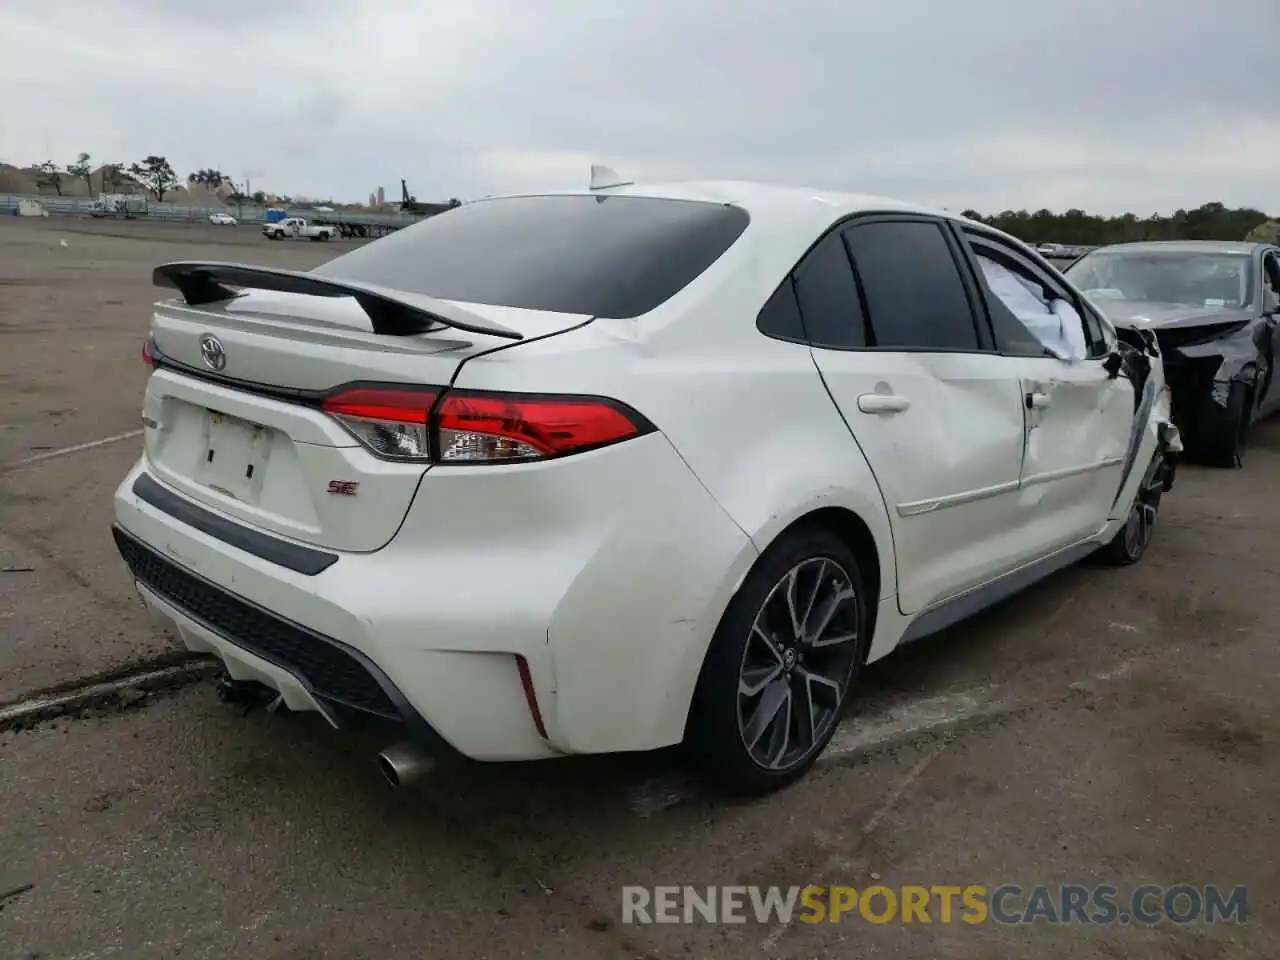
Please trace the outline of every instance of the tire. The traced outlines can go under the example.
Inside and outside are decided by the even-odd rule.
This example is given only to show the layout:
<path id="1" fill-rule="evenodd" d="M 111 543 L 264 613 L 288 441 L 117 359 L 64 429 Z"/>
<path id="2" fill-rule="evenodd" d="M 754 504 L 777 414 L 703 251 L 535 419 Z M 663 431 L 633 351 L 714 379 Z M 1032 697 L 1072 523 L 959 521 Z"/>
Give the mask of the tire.
<path id="1" fill-rule="evenodd" d="M 847 545 L 832 533 L 817 527 L 787 533 L 759 558 L 730 603 L 713 637 L 694 698 L 684 747 L 700 773 L 733 794 L 758 795 L 781 789 L 804 775 L 826 747 L 838 725 L 864 661 L 867 647 L 868 602 L 857 560 Z M 817 612 L 831 602 L 836 607 L 824 630 L 814 635 Z M 791 609 L 801 615 L 802 639 L 797 640 Z"/>
<path id="2" fill-rule="evenodd" d="M 1143 478 L 1125 523 L 1111 540 L 1097 552 L 1096 557 L 1104 564 L 1117 567 L 1135 564 L 1145 555 L 1154 537 L 1164 488 L 1166 466 L 1165 455 L 1158 451 Z"/>
<path id="3" fill-rule="evenodd" d="M 1224 468 L 1237 468 L 1243 466 L 1252 419 L 1252 402 L 1253 392 L 1250 385 L 1239 382 L 1232 382 L 1226 410 L 1222 411 L 1206 402 L 1200 420 L 1200 435 L 1198 447 L 1198 456 L 1206 465 Z"/>

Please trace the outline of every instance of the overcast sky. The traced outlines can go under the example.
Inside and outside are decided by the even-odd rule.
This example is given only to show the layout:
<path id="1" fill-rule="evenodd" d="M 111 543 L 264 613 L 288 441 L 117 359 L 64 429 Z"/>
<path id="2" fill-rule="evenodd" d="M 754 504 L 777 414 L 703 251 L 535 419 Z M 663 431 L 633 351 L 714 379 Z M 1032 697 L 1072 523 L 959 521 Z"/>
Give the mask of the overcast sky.
<path id="1" fill-rule="evenodd" d="M 422 201 L 586 183 L 589 162 L 603 162 L 636 179 L 751 179 L 855 190 L 986 212 L 1025 207 L 1150 214 L 1215 200 L 1280 212 L 1280 1 L 1257 0 L 707 0 L 233 0 L 196 4 L 182 0 L 4 0 L 0 10 L 0 162 L 68 161 L 85 149 L 99 162 L 165 154 L 181 176 L 210 165 L 262 189 L 340 200 L 361 200 L 381 183 L 394 198 L 402 176 Z"/>

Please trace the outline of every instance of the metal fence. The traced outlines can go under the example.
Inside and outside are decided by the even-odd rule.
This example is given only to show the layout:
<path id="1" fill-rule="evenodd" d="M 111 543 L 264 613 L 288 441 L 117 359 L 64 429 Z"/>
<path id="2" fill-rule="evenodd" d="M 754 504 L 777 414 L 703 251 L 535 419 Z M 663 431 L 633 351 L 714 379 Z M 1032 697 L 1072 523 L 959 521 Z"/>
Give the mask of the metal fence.
<path id="1" fill-rule="evenodd" d="M 242 223 L 260 225 L 264 220 L 268 206 L 254 203 L 232 204 L 216 207 L 197 206 L 158 202 L 139 195 L 134 201 L 138 206 L 130 208 L 132 213 L 140 218 L 159 221 L 188 222 L 206 220 L 212 213 L 228 213 Z M 37 202 L 51 216 L 89 216 L 96 199 L 22 194 L 0 194 L 0 215 L 16 213 L 20 200 Z M 376 214 L 340 211 L 321 211 L 310 208 L 284 208 L 287 216 L 314 219 L 323 219 L 329 222 L 392 226 L 405 226 L 416 222 L 422 218 L 402 213 Z"/>

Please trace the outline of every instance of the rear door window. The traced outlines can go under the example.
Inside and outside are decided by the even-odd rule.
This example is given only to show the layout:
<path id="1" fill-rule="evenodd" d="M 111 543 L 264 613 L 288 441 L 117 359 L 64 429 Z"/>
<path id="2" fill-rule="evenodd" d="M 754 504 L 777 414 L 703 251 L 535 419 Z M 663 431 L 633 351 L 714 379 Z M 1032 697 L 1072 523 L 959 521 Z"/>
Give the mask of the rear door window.
<path id="1" fill-rule="evenodd" d="M 940 225 L 930 220 L 876 221 L 855 225 L 845 230 L 845 238 L 864 293 L 873 343 L 878 348 L 915 350 L 978 351 L 980 347 L 973 312 L 955 257 Z"/>
<path id="2" fill-rule="evenodd" d="M 552 195 L 475 201 L 434 216 L 316 268 L 312 273 L 329 278 L 369 283 L 454 301 L 613 318 L 632 318 L 649 312 L 682 290 L 716 261 L 744 232 L 750 219 L 743 208 L 715 203 L 628 196 Z"/>
<path id="3" fill-rule="evenodd" d="M 805 328 L 813 346 L 845 349 L 867 346 L 865 323 L 856 282 L 845 246 L 839 233 L 833 232 L 827 235 L 807 254 L 794 271 L 795 289 Z"/>

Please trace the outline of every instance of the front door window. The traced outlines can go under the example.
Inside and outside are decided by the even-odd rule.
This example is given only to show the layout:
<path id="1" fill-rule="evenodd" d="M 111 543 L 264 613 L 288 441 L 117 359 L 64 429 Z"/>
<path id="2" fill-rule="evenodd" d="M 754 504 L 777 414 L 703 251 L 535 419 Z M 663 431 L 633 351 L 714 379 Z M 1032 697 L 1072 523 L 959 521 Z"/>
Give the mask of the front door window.
<path id="1" fill-rule="evenodd" d="M 1064 360 L 1081 360 L 1089 355 L 1082 320 L 1075 308 L 1067 301 L 1053 297 L 1031 276 L 1011 266 L 1007 266 L 979 252 L 976 257 L 991 291 L 1004 305 L 1054 356 Z"/>

